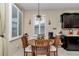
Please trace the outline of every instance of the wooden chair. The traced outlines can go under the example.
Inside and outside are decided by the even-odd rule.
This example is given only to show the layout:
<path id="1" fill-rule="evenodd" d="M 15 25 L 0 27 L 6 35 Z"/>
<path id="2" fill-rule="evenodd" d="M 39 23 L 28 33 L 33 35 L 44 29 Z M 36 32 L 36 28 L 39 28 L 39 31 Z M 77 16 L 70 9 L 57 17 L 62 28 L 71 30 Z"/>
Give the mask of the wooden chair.
<path id="1" fill-rule="evenodd" d="M 35 52 L 34 50 L 36 56 L 37 55 L 45 55 L 49 56 L 50 54 L 50 48 L 49 41 L 47 40 L 43 40 L 39 39 L 41 40 L 35 40 Z"/>
<path id="2" fill-rule="evenodd" d="M 61 36 L 56 36 L 54 40 L 54 45 L 56 48 L 55 55 L 58 56 L 58 46 L 62 45 L 62 43 L 60 37 Z"/>
<path id="3" fill-rule="evenodd" d="M 54 56 L 56 56 L 57 49 L 56 48 L 54 44 L 54 39 L 49 40 L 50 44 L 49 42 L 50 46 L 50 53 L 54 53 Z"/>
<path id="4" fill-rule="evenodd" d="M 53 45 L 51 45 L 50 48 L 50 53 L 54 53 L 54 56 L 57 56 L 58 52 L 56 47 Z"/>
<path id="5" fill-rule="evenodd" d="M 24 56 L 27 56 L 27 53 L 32 53 L 32 50 L 31 45 L 28 45 L 28 38 L 25 36 L 24 36 L 21 38 L 24 51 Z"/>

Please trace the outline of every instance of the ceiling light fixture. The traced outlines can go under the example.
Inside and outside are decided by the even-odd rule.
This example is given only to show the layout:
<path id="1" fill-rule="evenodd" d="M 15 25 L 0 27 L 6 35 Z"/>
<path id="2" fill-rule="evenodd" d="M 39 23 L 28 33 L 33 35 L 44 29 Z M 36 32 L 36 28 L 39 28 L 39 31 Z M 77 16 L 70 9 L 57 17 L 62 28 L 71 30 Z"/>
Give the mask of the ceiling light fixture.
<path id="1" fill-rule="evenodd" d="M 38 1 L 38 14 L 36 15 L 37 19 L 37 20 L 41 20 L 40 9 L 40 5 Z"/>

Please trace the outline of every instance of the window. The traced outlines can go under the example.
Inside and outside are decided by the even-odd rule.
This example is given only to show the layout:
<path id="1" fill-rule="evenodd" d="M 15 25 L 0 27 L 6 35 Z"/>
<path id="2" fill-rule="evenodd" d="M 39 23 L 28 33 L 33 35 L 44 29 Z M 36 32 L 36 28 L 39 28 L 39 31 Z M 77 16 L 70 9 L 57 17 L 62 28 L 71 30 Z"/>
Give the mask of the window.
<path id="1" fill-rule="evenodd" d="M 12 6 L 12 37 L 15 37 L 19 34 L 17 34 L 18 28 L 18 25 L 17 27 L 18 23 L 18 12 L 16 8 L 14 7 L 16 6 Z"/>
<path id="2" fill-rule="evenodd" d="M 40 20 L 35 17 L 34 20 L 34 33 L 37 37 L 40 33 L 40 35 L 45 36 L 45 19 L 46 21 L 45 17 L 42 16 L 41 19 L 42 20 Z"/>
<path id="3" fill-rule="evenodd" d="M 16 8 L 18 7 L 14 4 L 9 4 L 9 41 L 19 38 L 22 34 L 22 13 L 19 8 Z"/>
<path id="4" fill-rule="evenodd" d="M 19 35 L 23 34 L 22 33 L 22 14 L 23 13 L 19 12 Z"/>

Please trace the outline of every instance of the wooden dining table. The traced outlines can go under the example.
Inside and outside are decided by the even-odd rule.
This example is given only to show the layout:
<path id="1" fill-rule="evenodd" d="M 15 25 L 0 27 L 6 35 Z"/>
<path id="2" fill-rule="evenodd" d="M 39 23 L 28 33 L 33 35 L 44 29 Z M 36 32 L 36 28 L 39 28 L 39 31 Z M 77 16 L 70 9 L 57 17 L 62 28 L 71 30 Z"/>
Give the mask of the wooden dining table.
<path id="1" fill-rule="evenodd" d="M 38 40 L 36 39 L 32 39 L 28 41 L 28 44 L 32 46 L 32 55 L 35 56 L 34 49 L 35 51 L 35 40 Z M 44 39 L 49 41 L 49 45 L 53 45 L 54 44 L 54 40 L 53 39 L 47 40 L 49 39 Z"/>
<path id="2" fill-rule="evenodd" d="M 28 44 L 34 46 L 35 46 L 35 40 L 37 39 L 32 39 L 28 41 Z M 53 45 L 54 44 L 54 40 L 53 39 L 47 40 L 49 39 L 44 39 L 49 41 L 49 45 Z"/>
<path id="3" fill-rule="evenodd" d="M 35 40 L 38 40 L 36 39 L 32 39 L 28 41 L 28 44 L 32 46 L 32 55 L 35 56 L 34 52 L 35 46 Z M 49 41 L 49 45 L 54 45 L 55 43 L 55 39 L 44 39 Z M 62 45 L 61 40 L 56 46 L 57 52 L 58 50 L 58 46 Z"/>
<path id="4" fill-rule="evenodd" d="M 52 45 L 57 44 L 57 46 L 61 46 L 63 43 L 62 44 L 61 40 L 58 40 L 60 41 L 55 43 L 55 39 L 44 39 L 49 41 L 49 45 Z M 30 39 L 32 40 L 28 40 L 28 44 L 34 46 L 35 46 L 35 40 L 38 40 L 36 39 Z"/>

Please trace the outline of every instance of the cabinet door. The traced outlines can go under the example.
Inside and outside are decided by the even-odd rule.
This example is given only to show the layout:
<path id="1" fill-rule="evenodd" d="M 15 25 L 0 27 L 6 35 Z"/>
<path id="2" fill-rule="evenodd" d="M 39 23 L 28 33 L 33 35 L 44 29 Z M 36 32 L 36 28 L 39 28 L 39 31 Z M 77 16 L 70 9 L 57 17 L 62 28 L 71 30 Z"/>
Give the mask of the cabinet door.
<path id="1" fill-rule="evenodd" d="M 74 15 L 74 20 L 73 23 L 74 21 L 74 26 L 72 27 L 79 28 L 79 14 L 75 14 L 77 15 Z"/>
<path id="2" fill-rule="evenodd" d="M 64 23 L 63 24 L 64 28 L 71 28 L 73 25 L 73 15 L 63 15 L 63 21 Z"/>

